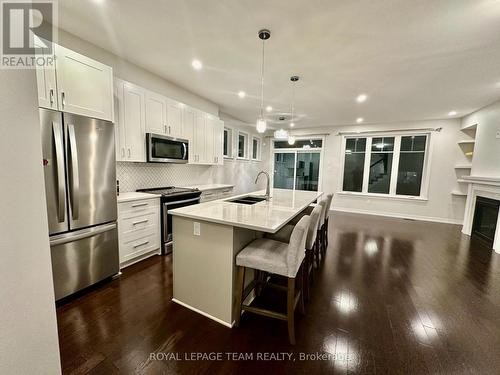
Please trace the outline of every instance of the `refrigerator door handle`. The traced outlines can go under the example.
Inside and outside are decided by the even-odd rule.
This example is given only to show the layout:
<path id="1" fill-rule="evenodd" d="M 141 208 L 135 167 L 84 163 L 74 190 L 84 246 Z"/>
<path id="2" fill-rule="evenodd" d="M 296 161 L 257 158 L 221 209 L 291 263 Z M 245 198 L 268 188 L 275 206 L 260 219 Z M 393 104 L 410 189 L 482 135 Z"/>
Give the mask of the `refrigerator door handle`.
<path id="1" fill-rule="evenodd" d="M 68 233 L 52 237 L 50 241 L 50 247 L 55 246 L 77 241 L 85 238 L 92 237 L 105 232 L 112 230 L 116 228 L 116 223 L 110 223 L 112 224 L 107 224 L 100 226 Z"/>
<path id="2" fill-rule="evenodd" d="M 68 124 L 68 131 L 70 151 L 71 167 L 71 198 L 72 216 L 73 220 L 77 220 L 79 216 L 79 207 L 80 189 L 79 182 L 78 159 L 78 155 L 76 141 L 74 126 L 73 124 Z"/>
<path id="3" fill-rule="evenodd" d="M 56 155 L 57 171 L 57 186 L 58 206 L 57 210 L 58 214 L 58 222 L 61 223 L 65 221 L 65 180 L 64 163 L 63 146 L 63 142 L 61 128 L 60 124 L 52 121 L 52 130 L 54 141 L 55 151 Z"/>

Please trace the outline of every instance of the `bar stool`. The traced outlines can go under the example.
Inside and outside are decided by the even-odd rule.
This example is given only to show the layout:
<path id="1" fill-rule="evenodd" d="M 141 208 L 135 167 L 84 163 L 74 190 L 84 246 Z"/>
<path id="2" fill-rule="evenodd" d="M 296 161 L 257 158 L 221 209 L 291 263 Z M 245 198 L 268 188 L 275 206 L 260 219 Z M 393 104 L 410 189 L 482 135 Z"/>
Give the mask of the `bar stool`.
<path id="1" fill-rule="evenodd" d="M 304 216 L 293 229 L 288 244 L 270 239 L 264 238 L 256 239 L 239 252 L 236 258 L 237 276 L 236 288 L 237 293 L 235 326 L 239 326 L 242 310 L 265 316 L 287 321 L 290 344 L 295 345 L 295 336 L 294 315 L 296 307 L 300 302 L 300 309 L 304 313 L 304 306 L 302 289 L 304 284 L 303 275 L 303 266 L 305 255 L 305 246 L 310 220 L 308 216 Z M 248 268 L 287 277 L 287 314 L 243 304 L 244 300 L 255 287 L 244 289 L 245 269 Z M 296 278 L 299 278 L 299 287 L 296 291 Z"/>
<path id="2" fill-rule="evenodd" d="M 304 288 L 305 299 L 309 301 L 310 295 L 310 284 L 314 279 L 314 266 L 315 258 L 317 255 L 319 247 L 319 224 L 325 203 L 323 203 L 315 206 L 311 213 L 308 232 L 307 234 L 305 247 L 306 251 L 305 264 L 306 274 Z M 275 234 L 266 234 L 265 237 L 282 242 L 289 243 L 291 234 L 295 225 L 291 224 L 287 224 Z"/>

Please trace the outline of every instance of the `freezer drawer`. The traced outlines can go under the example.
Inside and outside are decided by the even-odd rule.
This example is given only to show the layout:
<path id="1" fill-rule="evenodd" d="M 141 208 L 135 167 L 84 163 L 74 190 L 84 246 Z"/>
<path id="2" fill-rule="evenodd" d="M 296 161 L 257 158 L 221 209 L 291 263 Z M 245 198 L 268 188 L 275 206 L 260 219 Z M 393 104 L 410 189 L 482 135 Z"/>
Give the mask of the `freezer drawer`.
<path id="1" fill-rule="evenodd" d="M 55 294 L 56 300 L 58 300 L 106 278 L 117 274 L 119 270 L 118 236 L 116 223 L 104 225 L 51 237 L 51 254 Z"/>

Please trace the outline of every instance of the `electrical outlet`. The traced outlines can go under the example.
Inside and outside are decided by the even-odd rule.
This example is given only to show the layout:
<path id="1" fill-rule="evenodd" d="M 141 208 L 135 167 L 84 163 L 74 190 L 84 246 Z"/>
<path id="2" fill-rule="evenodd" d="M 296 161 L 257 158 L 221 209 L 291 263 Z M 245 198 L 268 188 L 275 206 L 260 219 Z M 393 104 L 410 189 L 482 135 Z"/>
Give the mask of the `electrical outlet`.
<path id="1" fill-rule="evenodd" d="M 194 222 L 193 225 L 193 234 L 196 236 L 200 236 L 201 234 L 201 224 L 198 222 Z"/>

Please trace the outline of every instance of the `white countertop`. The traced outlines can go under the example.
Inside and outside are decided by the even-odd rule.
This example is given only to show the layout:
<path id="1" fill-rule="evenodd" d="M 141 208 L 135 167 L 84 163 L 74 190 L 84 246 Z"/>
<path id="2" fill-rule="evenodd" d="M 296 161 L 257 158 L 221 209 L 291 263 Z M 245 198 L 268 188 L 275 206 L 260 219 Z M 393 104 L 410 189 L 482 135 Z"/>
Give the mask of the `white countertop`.
<path id="1" fill-rule="evenodd" d="M 231 188 L 235 187 L 233 186 L 235 185 L 223 184 L 203 184 L 201 185 L 196 185 L 184 186 L 187 188 L 197 189 L 203 192 L 203 191 L 216 190 Z"/>
<path id="2" fill-rule="evenodd" d="M 117 198 L 118 203 L 148 199 L 155 199 L 161 197 L 161 195 L 157 194 L 144 193 L 140 192 L 122 192 L 124 193 L 120 193 L 120 194 Z"/>
<path id="3" fill-rule="evenodd" d="M 323 195 L 323 192 L 300 191 L 296 191 L 281 189 L 271 189 L 271 201 L 264 201 L 251 205 L 232 203 L 227 201 L 249 195 L 264 195 L 265 191 L 263 190 L 228 198 L 175 209 L 169 211 L 172 215 L 189 218 L 197 220 L 206 221 L 265 232 L 274 233 L 276 232 L 310 204 Z"/>

